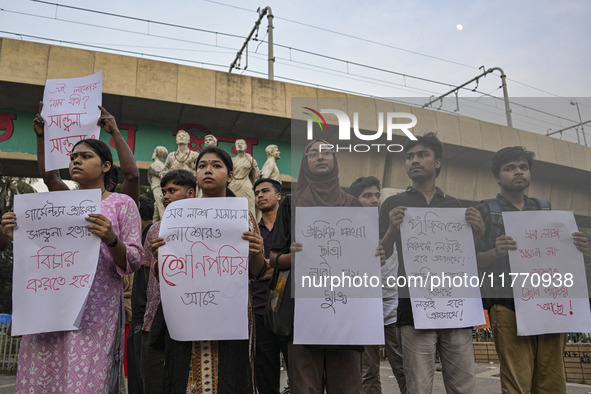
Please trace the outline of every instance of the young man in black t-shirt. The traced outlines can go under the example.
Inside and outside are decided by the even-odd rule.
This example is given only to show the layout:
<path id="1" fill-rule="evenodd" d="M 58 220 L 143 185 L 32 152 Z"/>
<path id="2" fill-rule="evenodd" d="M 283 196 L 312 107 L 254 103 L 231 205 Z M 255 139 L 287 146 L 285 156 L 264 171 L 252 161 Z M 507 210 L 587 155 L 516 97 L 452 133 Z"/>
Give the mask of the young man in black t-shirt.
<path id="1" fill-rule="evenodd" d="M 404 371 L 408 393 L 432 393 L 435 366 L 435 352 L 439 351 L 442 363 L 444 384 L 448 392 L 470 394 L 474 392 L 474 358 L 471 331 L 473 327 L 461 327 L 450 329 L 415 329 L 408 289 L 402 286 L 399 290 L 399 302 L 397 314 L 397 323 L 401 329 Z M 404 144 L 406 172 L 412 183 L 403 193 L 390 197 L 383 202 L 380 214 L 380 239 L 388 258 L 393 253 L 394 243 L 401 245 L 400 227 L 407 207 L 445 207 L 456 208 L 462 206 L 457 199 L 446 194 L 436 186 L 436 179 L 441 169 L 442 153 L 442 144 L 434 133 L 429 133 L 415 141 L 409 140 Z M 472 227 L 476 240 L 484 233 L 484 225 L 479 212 L 473 207 L 466 209 L 466 220 Z M 399 275 L 405 275 L 402 248 L 398 246 Z"/>

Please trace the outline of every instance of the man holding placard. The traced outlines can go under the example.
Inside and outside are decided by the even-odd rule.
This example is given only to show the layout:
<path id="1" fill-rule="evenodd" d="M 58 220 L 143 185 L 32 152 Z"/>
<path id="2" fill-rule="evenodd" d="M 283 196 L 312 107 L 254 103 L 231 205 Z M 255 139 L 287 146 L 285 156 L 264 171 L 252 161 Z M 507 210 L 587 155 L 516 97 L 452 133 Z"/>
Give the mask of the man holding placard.
<path id="1" fill-rule="evenodd" d="M 384 326 L 385 353 L 397 381 L 401 393 L 406 393 L 406 384 L 404 376 L 400 330 L 396 323 L 396 314 L 398 303 L 398 290 L 396 286 L 386 286 L 382 287 Z M 362 368 L 363 390 L 365 394 L 374 394 L 382 392 L 380 377 L 380 345 L 366 345 L 362 357 Z M 349 193 L 358 199 L 363 207 L 374 207 L 381 208 L 381 194 L 380 181 L 372 176 L 357 178 L 349 187 Z M 381 267 L 382 281 L 389 276 L 397 275 L 398 267 L 397 254 L 393 254 Z"/>
<path id="2" fill-rule="evenodd" d="M 141 363 L 140 367 L 144 393 L 160 393 L 162 389 L 164 370 L 164 350 L 162 345 L 158 340 L 163 334 L 153 329 L 152 325 L 160 305 L 160 288 L 155 274 L 150 270 L 148 277 L 148 283 L 146 292 L 147 300 L 142 331 L 142 340 Z M 195 197 L 196 179 L 193 173 L 182 169 L 167 172 L 161 179 L 162 201 L 165 208 L 172 202 Z M 154 223 L 148 232 L 144 245 L 144 252 L 142 263 L 144 267 L 150 268 L 156 259 L 151 248 L 153 241 L 159 237 L 161 221 Z M 158 328 L 164 330 L 162 313 L 160 312 L 159 320 L 160 324 Z"/>
<path id="3" fill-rule="evenodd" d="M 513 237 L 506 235 L 502 212 L 510 212 L 550 210 L 550 203 L 544 199 L 526 197 L 525 192 L 530 183 L 531 171 L 534 159 L 534 153 L 526 150 L 521 146 L 503 148 L 493 155 L 491 168 L 494 176 L 501 189 L 496 198 L 485 200 L 477 207 L 485 221 L 486 233 L 477 246 L 477 255 L 479 268 L 489 280 L 487 285 L 483 287 L 485 305 L 490 311 L 490 320 L 495 340 L 495 345 L 500 361 L 501 383 L 503 392 L 527 393 L 531 392 L 566 393 L 566 382 L 563 364 L 563 354 L 566 341 L 566 333 L 518 336 L 518 327 L 516 315 L 516 302 L 511 284 L 513 275 L 509 262 L 510 251 L 518 251 L 517 242 Z M 587 240 L 581 231 L 572 233 L 574 245 L 582 253 L 587 247 Z M 539 257 L 542 262 L 549 257 Z M 523 284 L 520 280 L 516 286 Z M 544 256 L 550 256 L 544 251 Z"/>
<path id="4" fill-rule="evenodd" d="M 471 332 L 471 327 L 465 327 L 438 329 L 416 329 L 414 321 L 408 287 L 400 287 L 397 317 L 401 332 L 405 376 L 408 393 L 431 393 L 435 368 L 435 351 L 439 351 L 442 362 L 444 383 L 447 391 L 457 393 L 474 393 L 474 361 Z M 434 133 L 429 133 L 415 140 L 407 140 L 404 145 L 406 156 L 405 164 L 408 176 L 411 180 L 411 185 L 402 193 L 388 198 L 383 203 L 379 218 L 381 242 L 388 258 L 393 253 L 394 243 L 401 244 L 400 226 L 403 222 L 407 207 L 461 208 L 461 204 L 457 199 L 446 194 L 436 186 L 436 179 L 440 172 L 443 146 Z M 468 208 L 465 213 L 465 221 L 471 225 L 476 239 L 484 233 L 484 227 L 479 212 L 473 208 Z M 399 276 L 406 276 L 402 248 L 398 246 Z"/>

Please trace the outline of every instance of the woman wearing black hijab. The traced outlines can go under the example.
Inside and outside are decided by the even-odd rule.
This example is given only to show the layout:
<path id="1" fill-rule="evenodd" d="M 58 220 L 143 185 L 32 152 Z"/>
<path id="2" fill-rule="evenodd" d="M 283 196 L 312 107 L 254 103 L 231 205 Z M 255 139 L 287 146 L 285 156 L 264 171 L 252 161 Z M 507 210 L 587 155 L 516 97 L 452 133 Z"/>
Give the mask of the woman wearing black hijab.
<path id="1" fill-rule="evenodd" d="M 338 165 L 334 152 L 323 147 L 329 143 L 322 140 L 315 140 L 307 145 L 304 152 L 293 202 L 291 196 L 287 196 L 281 204 L 277 216 L 270 260 L 277 269 L 290 269 L 292 262 L 292 254 L 301 250 L 301 244 L 291 242 L 293 227 L 292 219 L 293 215 L 292 206 L 305 207 L 321 206 L 334 207 L 361 206 L 354 197 L 346 193 L 340 188 L 338 174 Z M 288 348 L 288 370 L 291 393 L 295 394 L 306 393 L 326 393 L 352 394 L 362 393 L 361 363 L 361 354 L 364 346 L 324 346 L 294 345 L 291 339 Z"/>

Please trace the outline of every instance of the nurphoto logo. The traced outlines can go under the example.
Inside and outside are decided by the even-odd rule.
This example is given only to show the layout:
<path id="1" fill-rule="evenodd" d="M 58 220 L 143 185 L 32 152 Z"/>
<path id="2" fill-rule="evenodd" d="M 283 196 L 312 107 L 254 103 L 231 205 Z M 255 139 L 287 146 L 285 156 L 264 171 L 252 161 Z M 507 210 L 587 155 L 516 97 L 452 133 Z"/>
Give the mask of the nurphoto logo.
<path id="1" fill-rule="evenodd" d="M 389 112 L 384 116 L 383 112 L 378 112 L 378 126 L 376 132 L 372 134 L 363 134 L 359 128 L 359 112 L 353 112 L 353 128 L 354 138 L 364 141 L 374 141 L 379 139 L 384 133 L 384 123 L 386 123 L 386 134 L 388 142 L 392 140 L 392 134 L 394 130 L 401 130 L 410 140 L 418 140 L 409 130 L 417 125 L 417 119 L 415 115 L 409 113 Z M 333 109 L 321 109 L 317 111 L 309 107 L 302 107 L 307 111 L 303 113 L 311 117 L 307 121 L 307 140 L 314 140 L 314 123 L 317 124 L 321 132 L 328 130 L 327 122 L 322 114 L 331 114 L 337 117 L 338 125 L 338 137 L 339 141 L 351 141 L 351 122 L 349 117 L 344 111 Z M 374 150 L 378 152 L 383 148 L 389 152 L 401 152 L 403 149 L 402 145 L 396 144 L 373 143 L 371 144 L 353 144 L 345 145 L 321 144 L 320 149 L 328 150 L 345 151 L 362 153 Z M 394 122 L 402 118 L 407 121 L 403 123 Z"/>

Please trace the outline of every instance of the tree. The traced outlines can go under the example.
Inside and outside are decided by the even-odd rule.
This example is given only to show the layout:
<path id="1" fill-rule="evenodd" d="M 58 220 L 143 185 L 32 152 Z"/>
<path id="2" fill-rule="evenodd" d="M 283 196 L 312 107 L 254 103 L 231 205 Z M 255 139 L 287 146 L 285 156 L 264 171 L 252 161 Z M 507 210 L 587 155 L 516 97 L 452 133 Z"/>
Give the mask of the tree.
<path id="1" fill-rule="evenodd" d="M 12 288 L 13 254 L 12 243 L 5 250 L 0 252 L 0 313 L 11 313 L 12 309 Z M 0 178 L 0 209 L 4 212 L 8 212 L 13 210 L 14 198 L 15 195 L 36 192 L 34 188 L 31 186 L 32 178 L 22 178 L 16 177 L 4 176 Z"/>

